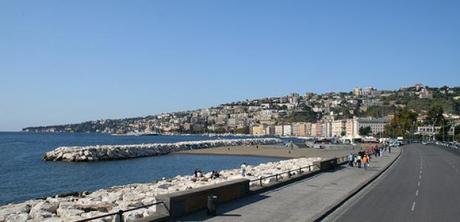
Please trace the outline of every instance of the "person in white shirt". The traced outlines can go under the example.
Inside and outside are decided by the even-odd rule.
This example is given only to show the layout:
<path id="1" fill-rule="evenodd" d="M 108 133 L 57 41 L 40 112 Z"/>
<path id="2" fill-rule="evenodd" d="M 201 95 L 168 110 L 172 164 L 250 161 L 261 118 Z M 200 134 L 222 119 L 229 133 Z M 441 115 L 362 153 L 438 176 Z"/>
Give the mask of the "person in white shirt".
<path id="1" fill-rule="evenodd" d="M 247 167 L 246 163 L 243 163 L 241 166 L 241 174 L 244 178 L 246 174 L 246 167 Z"/>

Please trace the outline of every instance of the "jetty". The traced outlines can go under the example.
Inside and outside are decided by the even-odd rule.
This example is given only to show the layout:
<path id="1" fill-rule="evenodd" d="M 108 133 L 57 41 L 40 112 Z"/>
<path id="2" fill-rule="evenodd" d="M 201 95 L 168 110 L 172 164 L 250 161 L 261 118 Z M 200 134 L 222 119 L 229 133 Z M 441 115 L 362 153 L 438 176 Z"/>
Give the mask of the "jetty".
<path id="1" fill-rule="evenodd" d="M 43 159 L 47 161 L 83 162 L 99 161 L 116 160 L 152 156 L 162 155 L 180 151 L 217 147 L 261 145 L 277 144 L 282 143 L 282 140 L 277 138 L 247 138 L 245 139 L 224 139 L 214 140 L 192 141 L 186 141 L 174 143 L 160 143 L 142 144 L 120 145 L 102 145 L 80 146 L 65 146 L 59 147 L 49 152 L 45 153 Z"/>

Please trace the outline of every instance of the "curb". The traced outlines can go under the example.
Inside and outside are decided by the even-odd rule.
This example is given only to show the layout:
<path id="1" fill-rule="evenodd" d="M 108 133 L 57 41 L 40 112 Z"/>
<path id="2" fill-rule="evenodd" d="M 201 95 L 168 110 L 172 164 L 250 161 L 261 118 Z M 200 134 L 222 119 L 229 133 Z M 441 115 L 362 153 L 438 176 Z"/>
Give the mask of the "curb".
<path id="1" fill-rule="evenodd" d="M 331 214 L 332 213 L 346 202 L 365 188 L 379 177 L 385 172 L 398 160 L 401 155 L 402 151 L 402 148 L 396 158 L 392 161 L 381 171 L 367 181 L 366 181 L 351 191 L 348 195 L 341 199 L 338 203 L 327 208 L 312 218 L 312 221 L 317 222 L 321 221 Z"/>

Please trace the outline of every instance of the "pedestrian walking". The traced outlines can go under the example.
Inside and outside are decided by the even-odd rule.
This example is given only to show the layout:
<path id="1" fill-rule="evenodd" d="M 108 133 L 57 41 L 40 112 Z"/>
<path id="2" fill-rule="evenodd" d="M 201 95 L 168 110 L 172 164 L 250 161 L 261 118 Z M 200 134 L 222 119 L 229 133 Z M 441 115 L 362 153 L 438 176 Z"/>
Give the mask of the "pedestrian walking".
<path id="1" fill-rule="evenodd" d="M 369 157 L 370 156 L 366 155 L 363 157 L 363 161 L 361 162 L 363 162 L 363 166 L 366 171 L 369 165 Z"/>
<path id="2" fill-rule="evenodd" d="M 357 158 L 357 162 L 358 168 L 361 168 L 362 160 L 361 155 L 358 155 Z"/>
<path id="3" fill-rule="evenodd" d="M 351 167 L 353 167 L 353 155 L 351 152 L 348 156 L 348 165 Z"/>

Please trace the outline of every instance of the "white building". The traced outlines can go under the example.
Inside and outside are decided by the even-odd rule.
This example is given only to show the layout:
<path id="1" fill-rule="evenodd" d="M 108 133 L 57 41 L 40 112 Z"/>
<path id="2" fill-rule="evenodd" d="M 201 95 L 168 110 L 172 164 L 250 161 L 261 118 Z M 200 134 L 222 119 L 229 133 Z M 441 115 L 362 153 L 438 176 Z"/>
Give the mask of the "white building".
<path id="1" fill-rule="evenodd" d="M 279 136 L 283 136 L 284 134 L 283 125 L 276 125 L 275 128 L 275 135 Z"/>
<path id="2" fill-rule="evenodd" d="M 292 134 L 292 126 L 290 125 L 283 125 L 283 136 L 291 136 Z"/>

